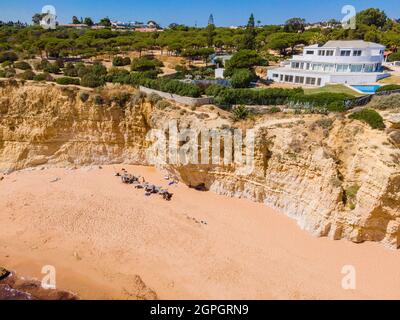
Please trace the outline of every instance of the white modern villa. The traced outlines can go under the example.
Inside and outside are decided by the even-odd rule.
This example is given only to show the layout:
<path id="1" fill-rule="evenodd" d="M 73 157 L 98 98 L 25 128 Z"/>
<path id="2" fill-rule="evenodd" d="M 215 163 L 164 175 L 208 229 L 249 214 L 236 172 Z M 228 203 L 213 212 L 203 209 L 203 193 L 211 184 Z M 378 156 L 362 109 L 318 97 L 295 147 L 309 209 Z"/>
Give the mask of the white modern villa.
<path id="1" fill-rule="evenodd" d="M 279 68 L 269 70 L 267 78 L 275 82 L 290 83 L 308 86 L 323 86 L 327 84 L 346 84 L 350 85 L 369 84 L 374 83 L 390 75 L 383 72 L 382 65 L 384 61 L 385 46 L 379 44 L 357 40 L 355 41 L 329 41 L 324 45 L 314 45 L 305 47 L 302 55 L 295 55 L 291 60 L 287 61 Z"/>

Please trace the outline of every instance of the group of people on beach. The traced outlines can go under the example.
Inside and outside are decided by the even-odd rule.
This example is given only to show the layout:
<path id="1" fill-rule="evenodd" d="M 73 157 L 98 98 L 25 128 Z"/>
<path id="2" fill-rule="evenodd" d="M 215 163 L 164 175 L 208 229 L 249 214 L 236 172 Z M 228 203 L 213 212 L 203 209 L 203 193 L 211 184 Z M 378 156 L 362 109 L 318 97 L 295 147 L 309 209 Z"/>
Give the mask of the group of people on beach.
<path id="1" fill-rule="evenodd" d="M 122 182 L 125 184 L 134 185 L 136 189 L 142 189 L 146 192 L 145 193 L 146 196 L 150 196 L 154 194 L 157 194 L 162 196 L 164 200 L 169 201 L 173 200 L 172 199 L 173 194 L 168 191 L 168 190 L 146 182 L 145 178 L 140 176 L 136 176 L 127 172 L 127 170 L 123 169 L 122 168 L 122 172 L 115 173 L 117 177 L 121 177 Z M 172 182 L 171 181 L 170 186 L 171 184 L 176 182 Z"/>

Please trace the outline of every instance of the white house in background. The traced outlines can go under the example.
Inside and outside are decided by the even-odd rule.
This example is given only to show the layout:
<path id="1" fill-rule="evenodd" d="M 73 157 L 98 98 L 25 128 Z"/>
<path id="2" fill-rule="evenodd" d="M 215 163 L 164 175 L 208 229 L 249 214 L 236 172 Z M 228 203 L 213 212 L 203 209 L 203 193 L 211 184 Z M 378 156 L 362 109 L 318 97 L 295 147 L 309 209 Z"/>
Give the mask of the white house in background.
<path id="1" fill-rule="evenodd" d="M 321 46 L 317 44 L 311 46 L 305 47 L 302 55 L 296 55 L 290 60 L 284 63 L 282 67 L 269 70 L 267 78 L 276 82 L 289 83 L 310 86 L 323 86 L 329 83 L 338 84 L 346 84 L 353 85 L 374 83 L 379 80 L 389 76 L 388 72 L 384 74 L 382 65 L 384 61 L 385 46 L 379 44 L 357 40 L 355 41 L 328 41 L 325 45 Z"/>

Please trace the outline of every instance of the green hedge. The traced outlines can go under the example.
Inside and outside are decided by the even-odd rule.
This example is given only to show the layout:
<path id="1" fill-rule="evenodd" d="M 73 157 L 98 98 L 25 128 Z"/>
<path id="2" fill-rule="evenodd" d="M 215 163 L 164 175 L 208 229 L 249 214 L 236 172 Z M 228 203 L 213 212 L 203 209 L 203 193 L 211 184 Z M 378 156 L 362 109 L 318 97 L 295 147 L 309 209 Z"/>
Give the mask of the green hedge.
<path id="1" fill-rule="evenodd" d="M 362 110 L 354 113 L 349 116 L 349 118 L 359 120 L 367 123 L 374 129 L 384 129 L 385 125 L 383 119 L 379 113 L 374 110 L 370 109 L 364 109 Z"/>
<path id="2" fill-rule="evenodd" d="M 390 85 L 385 85 L 379 88 L 376 92 L 383 92 L 387 91 L 400 90 L 400 85 L 394 84 L 388 84 Z"/>
<path id="3" fill-rule="evenodd" d="M 180 81 L 176 80 L 172 80 L 160 78 L 155 80 L 151 79 L 146 79 L 140 80 L 139 84 L 148 88 L 161 91 L 179 95 L 183 96 L 192 97 L 196 98 L 201 96 L 201 89 L 197 85 L 184 83 Z"/>
<path id="4" fill-rule="evenodd" d="M 322 93 L 309 95 L 305 95 L 303 89 L 299 88 L 291 89 L 274 88 L 262 89 L 238 89 L 228 88 L 218 85 L 212 85 L 206 90 L 206 94 L 215 97 L 215 102 L 220 105 L 226 106 L 242 104 L 247 105 L 283 105 L 291 103 L 312 107 L 324 107 L 331 111 L 344 112 L 344 100 L 351 98 L 350 95 L 338 93 Z"/>
<path id="5" fill-rule="evenodd" d="M 66 77 L 63 77 L 56 79 L 56 83 L 62 85 L 80 85 L 80 80 L 77 78 Z"/>

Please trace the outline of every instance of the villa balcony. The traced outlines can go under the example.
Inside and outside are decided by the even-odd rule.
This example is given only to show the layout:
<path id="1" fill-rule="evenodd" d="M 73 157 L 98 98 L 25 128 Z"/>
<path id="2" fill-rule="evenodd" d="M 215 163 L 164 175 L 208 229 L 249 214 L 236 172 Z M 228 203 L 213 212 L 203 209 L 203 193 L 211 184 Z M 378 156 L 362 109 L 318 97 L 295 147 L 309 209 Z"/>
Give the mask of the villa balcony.
<path id="1" fill-rule="evenodd" d="M 341 64 L 347 64 L 356 63 L 361 64 L 382 63 L 383 61 L 383 57 L 378 55 L 379 56 L 329 56 L 307 55 L 294 55 L 291 61 L 308 62 L 320 63 Z"/>

